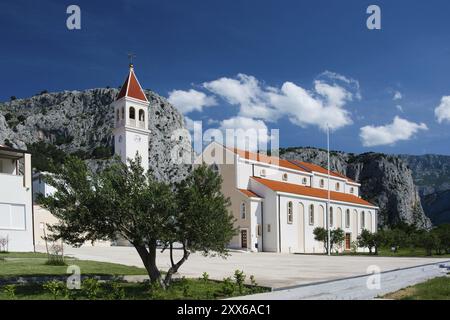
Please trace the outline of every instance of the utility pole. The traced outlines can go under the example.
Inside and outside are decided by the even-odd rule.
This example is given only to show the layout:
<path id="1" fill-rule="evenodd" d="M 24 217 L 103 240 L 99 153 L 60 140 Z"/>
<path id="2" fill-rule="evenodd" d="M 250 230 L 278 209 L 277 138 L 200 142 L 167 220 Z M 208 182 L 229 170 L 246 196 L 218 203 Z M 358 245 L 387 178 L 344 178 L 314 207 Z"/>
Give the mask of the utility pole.
<path id="1" fill-rule="evenodd" d="M 327 254 L 329 255 L 331 254 L 330 245 L 331 241 L 330 237 L 331 233 L 330 228 L 330 143 L 329 130 L 329 126 L 327 122 L 327 152 L 328 172 L 328 186 L 327 207 L 326 217 L 327 231 Z"/>

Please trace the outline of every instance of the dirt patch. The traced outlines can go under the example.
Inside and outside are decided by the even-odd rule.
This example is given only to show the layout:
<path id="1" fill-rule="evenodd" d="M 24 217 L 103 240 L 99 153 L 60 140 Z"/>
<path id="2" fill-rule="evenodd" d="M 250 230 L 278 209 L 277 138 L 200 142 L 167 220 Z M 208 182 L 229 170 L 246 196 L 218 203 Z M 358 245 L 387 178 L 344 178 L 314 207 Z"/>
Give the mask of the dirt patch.
<path id="1" fill-rule="evenodd" d="M 399 300 L 406 299 L 409 297 L 413 296 L 417 293 L 417 289 L 413 287 L 408 287 L 398 291 L 384 295 L 382 298 L 386 299 Z"/>

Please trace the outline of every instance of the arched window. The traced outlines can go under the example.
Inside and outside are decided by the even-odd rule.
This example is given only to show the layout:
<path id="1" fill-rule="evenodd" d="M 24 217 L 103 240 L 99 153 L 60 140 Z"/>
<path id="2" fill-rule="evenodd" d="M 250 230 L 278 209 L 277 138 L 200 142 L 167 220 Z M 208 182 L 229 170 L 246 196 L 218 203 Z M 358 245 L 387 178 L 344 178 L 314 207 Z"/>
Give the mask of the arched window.
<path id="1" fill-rule="evenodd" d="M 241 212 L 241 219 L 245 219 L 246 217 L 246 206 L 245 202 L 242 202 L 241 205 L 240 212 L 241 210 L 240 214 Z"/>
<path id="2" fill-rule="evenodd" d="M 324 179 L 321 179 L 320 182 L 320 187 L 323 188 L 324 186 Z"/>
<path id="3" fill-rule="evenodd" d="M 352 186 L 350 189 L 350 193 L 353 194 L 354 193 L 354 189 Z"/>
<path id="4" fill-rule="evenodd" d="M 336 183 L 336 191 L 339 191 L 340 189 L 340 183 Z"/>
<path id="5" fill-rule="evenodd" d="M 125 119 L 125 111 L 124 107 L 122 107 L 121 112 L 121 119 Z"/>
<path id="6" fill-rule="evenodd" d="M 310 225 L 314 225 L 314 206 L 312 203 L 309 207 L 309 223 Z"/>
<path id="7" fill-rule="evenodd" d="M 330 207 L 329 218 L 329 225 L 332 226 L 333 226 L 334 221 L 333 214 L 333 207 Z"/>
<path id="8" fill-rule="evenodd" d="M 145 115 L 144 110 L 139 110 L 139 121 L 145 121 Z"/>
<path id="9" fill-rule="evenodd" d="M 345 226 L 346 228 L 350 228 L 350 210 L 348 209 L 346 210 L 345 221 Z"/>
<path id="10" fill-rule="evenodd" d="M 372 232 L 372 214 L 369 210 L 367 214 L 368 220 L 368 225 L 367 229 Z"/>
<path id="11" fill-rule="evenodd" d="M 307 184 L 307 178 L 303 178 L 302 180 L 302 184 L 305 185 Z"/>
<path id="12" fill-rule="evenodd" d="M 290 200 L 287 205 L 287 222 L 288 224 L 292 224 L 293 222 L 293 204 Z"/>
<path id="13" fill-rule="evenodd" d="M 365 213 L 363 210 L 361 213 L 361 229 L 365 229 Z"/>
<path id="14" fill-rule="evenodd" d="M 135 109 L 134 107 L 130 107 L 129 112 L 129 118 L 131 119 L 135 119 Z"/>
<path id="15" fill-rule="evenodd" d="M 287 181 L 288 179 L 288 174 L 286 173 L 284 173 L 282 177 L 283 181 Z"/>
<path id="16" fill-rule="evenodd" d="M 116 113 L 116 121 L 119 121 L 120 117 L 119 111 L 117 108 Z"/>
<path id="17" fill-rule="evenodd" d="M 263 177 L 267 176 L 266 175 L 266 171 L 267 170 L 263 169 L 260 171 L 260 175 Z"/>

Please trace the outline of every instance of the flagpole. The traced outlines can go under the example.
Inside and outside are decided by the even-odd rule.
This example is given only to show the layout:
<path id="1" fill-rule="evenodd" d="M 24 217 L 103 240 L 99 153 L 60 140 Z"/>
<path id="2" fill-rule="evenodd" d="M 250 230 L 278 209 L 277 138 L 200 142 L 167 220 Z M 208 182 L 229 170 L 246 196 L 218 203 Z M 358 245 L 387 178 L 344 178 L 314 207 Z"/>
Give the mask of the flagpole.
<path id="1" fill-rule="evenodd" d="M 328 186 L 327 207 L 326 219 L 327 227 L 327 249 L 328 247 L 327 254 L 329 255 L 331 254 L 330 245 L 330 238 L 331 234 L 330 229 L 330 182 L 330 143 L 329 130 L 329 126 L 327 122 L 327 157 L 328 167 L 327 165 L 328 171 Z"/>

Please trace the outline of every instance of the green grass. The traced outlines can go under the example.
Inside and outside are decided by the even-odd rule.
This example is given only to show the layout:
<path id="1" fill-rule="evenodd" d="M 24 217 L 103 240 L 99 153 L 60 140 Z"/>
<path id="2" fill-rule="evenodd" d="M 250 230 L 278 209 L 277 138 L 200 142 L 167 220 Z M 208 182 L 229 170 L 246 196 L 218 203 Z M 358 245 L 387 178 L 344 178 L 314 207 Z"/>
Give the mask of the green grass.
<path id="1" fill-rule="evenodd" d="M 438 277 L 416 285 L 405 288 L 396 292 L 385 295 L 382 297 L 387 299 L 402 300 L 450 300 L 450 276 Z"/>
<path id="2" fill-rule="evenodd" d="M 36 253 L 0 253 L 0 277 L 29 276 L 67 275 L 67 266 L 58 266 L 46 265 L 47 258 L 46 254 Z M 119 264 L 93 261 L 81 260 L 66 257 L 65 261 L 67 265 L 75 265 L 79 266 L 82 274 L 85 275 L 146 275 L 147 273 L 145 269 L 131 266 L 127 266 Z"/>
<path id="3" fill-rule="evenodd" d="M 389 257 L 419 257 L 442 258 L 450 258 L 450 254 L 446 254 L 438 255 L 434 254 L 434 251 L 432 256 L 428 256 L 425 249 L 421 248 L 401 248 L 396 252 L 392 252 L 390 248 L 380 248 L 378 254 L 378 256 Z M 369 253 L 357 253 L 345 252 L 344 255 L 369 255 Z"/>
<path id="4" fill-rule="evenodd" d="M 176 300 L 181 299 L 206 300 L 219 299 L 248 294 L 268 291 L 268 288 L 246 286 L 241 294 L 235 285 L 233 293 L 224 293 L 223 288 L 223 283 L 210 280 L 205 281 L 201 279 L 183 279 L 175 281 L 167 290 L 158 289 L 153 291 L 148 283 L 129 283 L 123 282 L 119 283 L 120 287 L 124 290 L 124 299 L 129 300 L 148 300 L 152 299 L 163 300 Z M 53 296 L 49 291 L 45 290 L 41 284 L 28 284 L 24 285 L 19 285 L 15 286 L 15 297 L 13 298 L 5 292 L 5 287 L 0 287 L 0 300 L 54 300 Z M 84 300 L 88 299 L 87 294 L 82 288 L 81 290 L 71 291 L 72 297 L 67 295 L 68 291 L 58 293 L 57 300 L 68 300 L 73 299 Z M 111 287 L 106 283 L 100 283 L 100 289 L 95 299 L 102 300 L 111 300 Z"/>

